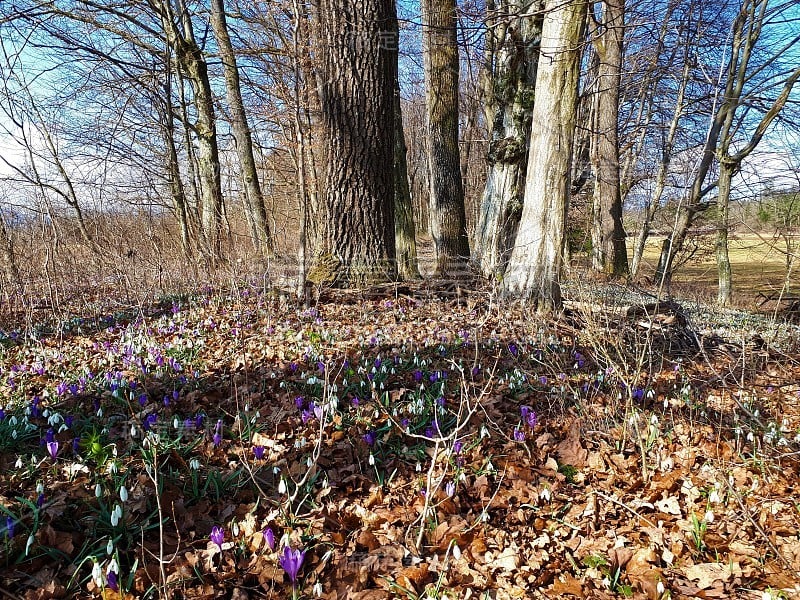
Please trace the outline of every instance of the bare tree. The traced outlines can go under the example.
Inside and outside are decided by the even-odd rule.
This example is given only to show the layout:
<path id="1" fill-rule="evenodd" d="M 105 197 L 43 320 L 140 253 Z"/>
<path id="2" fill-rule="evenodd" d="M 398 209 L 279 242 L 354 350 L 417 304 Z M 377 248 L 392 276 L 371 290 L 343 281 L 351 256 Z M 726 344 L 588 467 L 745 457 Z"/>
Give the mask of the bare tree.
<path id="1" fill-rule="evenodd" d="M 318 37 L 322 44 L 320 72 L 324 153 L 326 157 L 324 208 L 327 218 L 323 226 L 323 251 L 315 257 L 315 265 L 307 277 L 311 282 L 348 286 L 393 280 L 396 276 L 394 225 L 394 181 L 392 165 L 395 151 L 394 88 L 397 65 L 396 17 L 392 0 L 321 0 L 318 7 Z"/>
<path id="2" fill-rule="evenodd" d="M 589 13 L 593 23 L 592 40 L 597 59 L 591 144 L 591 156 L 594 174 L 594 185 L 592 207 L 592 263 L 595 270 L 617 277 L 627 276 L 629 270 L 622 217 L 622 202 L 620 180 L 619 138 L 618 134 L 620 89 L 625 23 L 625 0 L 604 0 L 596 4 Z M 595 14 L 595 8 L 599 4 L 600 15 Z"/>
<path id="3" fill-rule="evenodd" d="M 500 0 L 495 4 L 487 4 L 487 34 L 484 79 L 485 117 L 491 128 L 488 157 L 489 167 L 479 212 L 475 236 L 473 258 L 485 277 L 501 276 L 509 257 L 521 216 L 535 92 L 536 74 L 542 23 L 542 2 L 538 0 Z"/>
<path id="4" fill-rule="evenodd" d="M 561 306 L 560 274 L 564 256 L 566 216 L 570 190 L 570 170 L 578 100 L 581 48 L 585 29 L 586 3 L 581 0 L 548 0 L 546 4 L 536 85 L 536 100 L 533 110 L 533 121 L 523 211 L 517 236 L 503 283 L 505 293 L 516 295 L 535 301 L 540 309 L 545 310 Z"/>
<path id="5" fill-rule="evenodd" d="M 459 148 L 459 55 L 457 41 L 456 0 L 422 0 L 423 42 L 423 53 L 426 87 L 426 139 L 428 155 L 429 204 L 430 232 L 433 240 L 436 259 L 435 275 L 440 276 L 462 274 L 470 253 L 467 232 Z"/>
<path id="6" fill-rule="evenodd" d="M 236 143 L 236 149 L 239 160 L 239 172 L 250 218 L 253 228 L 254 243 L 261 253 L 267 255 L 272 251 L 272 244 L 265 206 L 255 162 L 251 132 L 242 97 L 239 72 L 234 51 L 229 34 L 224 5 L 224 0 L 211 0 L 211 23 L 218 46 L 219 55 L 222 60 L 227 99 L 230 109 L 231 127 Z"/>

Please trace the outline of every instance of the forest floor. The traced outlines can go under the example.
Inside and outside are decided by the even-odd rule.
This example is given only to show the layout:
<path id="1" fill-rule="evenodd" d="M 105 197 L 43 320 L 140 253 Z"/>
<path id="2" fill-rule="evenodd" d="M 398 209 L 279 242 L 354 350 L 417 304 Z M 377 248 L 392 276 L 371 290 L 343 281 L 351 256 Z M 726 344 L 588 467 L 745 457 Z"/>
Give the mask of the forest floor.
<path id="1" fill-rule="evenodd" d="M 169 297 L 130 309 L 81 311 L 58 323 L 27 322 L 0 334 L 0 596 L 7 598 L 350 598 L 800 598 L 800 332 L 797 325 L 739 313 L 685 313 L 678 305 L 607 309 L 579 301 L 560 319 L 538 318 L 522 305 L 498 304 L 489 291 L 447 291 L 423 285 L 326 294 L 313 308 L 297 305 L 286 295 L 243 284 L 232 289 Z"/>

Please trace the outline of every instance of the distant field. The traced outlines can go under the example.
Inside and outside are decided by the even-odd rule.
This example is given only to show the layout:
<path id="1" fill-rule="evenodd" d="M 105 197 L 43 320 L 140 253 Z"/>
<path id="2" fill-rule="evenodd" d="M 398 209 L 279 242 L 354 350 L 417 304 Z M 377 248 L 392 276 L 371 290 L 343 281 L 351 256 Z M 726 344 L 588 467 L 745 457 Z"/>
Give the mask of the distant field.
<path id="1" fill-rule="evenodd" d="M 780 250 L 780 241 L 773 242 L 766 236 L 762 238 L 755 234 L 737 234 L 731 239 L 729 248 L 733 274 L 734 304 L 750 305 L 755 302 L 759 293 L 769 294 L 781 290 L 785 277 L 785 256 Z M 715 296 L 717 287 L 716 259 L 714 252 L 714 235 L 700 238 L 701 248 L 695 256 L 678 270 L 673 280 L 677 291 L 693 294 L 700 298 Z M 652 277 L 658 260 L 663 236 L 658 236 L 650 239 L 644 255 L 639 277 L 645 278 Z M 800 289 L 800 265 L 796 265 L 791 284 L 792 290 L 796 294 Z"/>

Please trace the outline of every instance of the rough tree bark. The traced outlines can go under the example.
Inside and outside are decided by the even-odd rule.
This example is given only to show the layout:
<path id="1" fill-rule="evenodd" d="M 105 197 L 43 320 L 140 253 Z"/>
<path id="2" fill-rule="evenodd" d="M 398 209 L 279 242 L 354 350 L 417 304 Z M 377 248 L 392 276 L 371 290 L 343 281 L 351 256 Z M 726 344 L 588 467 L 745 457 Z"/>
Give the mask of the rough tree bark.
<path id="1" fill-rule="evenodd" d="M 581 49 L 585 26 L 586 4 L 583 0 L 547 0 L 543 24 L 541 46 L 536 83 L 536 101 L 533 108 L 531 140 L 522 217 L 503 283 L 504 293 L 535 301 L 540 311 L 561 307 L 561 294 L 559 280 L 565 244 L 565 228 L 570 189 L 570 167 L 578 101 Z"/>
<path id="2" fill-rule="evenodd" d="M 323 251 L 315 257 L 314 264 L 307 278 L 311 283 L 350 286 L 389 281 L 396 278 L 394 227 L 394 171 L 386 166 L 393 164 L 395 147 L 394 91 L 397 63 L 396 17 L 392 0 L 320 0 L 318 9 L 321 62 L 320 67 L 323 149 L 326 160 L 324 195 Z"/>
<path id="3" fill-rule="evenodd" d="M 592 232 L 592 264 L 594 269 L 614 277 L 624 277 L 628 275 L 628 264 L 625 240 L 626 236 L 622 221 L 622 204 L 620 180 L 619 137 L 618 133 L 620 88 L 625 20 L 625 9 L 624 0 L 603 0 L 601 16 L 595 18 L 594 48 L 598 58 L 594 118 L 592 133 L 591 154 L 595 178 L 592 205 L 593 209 Z"/>
<path id="4" fill-rule="evenodd" d="M 522 210 L 535 90 L 536 74 L 542 23 L 542 0 L 499 0 L 495 5 L 487 4 L 487 46 L 484 89 L 486 119 L 491 128 L 488 158 L 489 168 L 482 198 L 474 240 L 473 259 L 485 277 L 501 277 L 512 249 Z"/>
<path id="5" fill-rule="evenodd" d="M 422 0 L 423 51 L 426 91 L 426 139 L 428 152 L 430 232 L 433 240 L 436 261 L 434 275 L 438 277 L 458 277 L 464 274 L 470 252 L 466 228 L 463 184 L 460 171 L 458 102 L 459 94 L 459 56 L 457 42 L 456 0 Z"/>
<path id="6" fill-rule="evenodd" d="M 219 54 L 222 61 L 227 100 L 230 109 L 231 127 L 235 142 L 239 161 L 240 177 L 248 210 L 253 227 L 254 245 L 264 255 L 269 255 L 272 251 L 272 244 L 265 205 L 256 167 L 251 133 L 242 97 L 239 73 L 225 15 L 224 0 L 211 0 L 210 22 L 217 42 Z"/>

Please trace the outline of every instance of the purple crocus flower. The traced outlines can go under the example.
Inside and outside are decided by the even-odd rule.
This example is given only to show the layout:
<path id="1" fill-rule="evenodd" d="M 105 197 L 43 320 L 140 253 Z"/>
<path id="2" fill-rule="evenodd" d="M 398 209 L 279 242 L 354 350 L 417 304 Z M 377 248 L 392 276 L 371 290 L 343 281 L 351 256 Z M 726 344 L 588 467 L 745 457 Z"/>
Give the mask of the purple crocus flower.
<path id="1" fill-rule="evenodd" d="M 282 556 L 279 559 L 279 563 L 289 577 L 294 587 L 296 585 L 297 577 L 303 563 L 305 555 L 305 551 L 295 550 L 293 551 L 289 546 L 285 546 Z"/>
<path id="2" fill-rule="evenodd" d="M 219 526 L 214 526 L 211 531 L 210 536 L 211 542 L 217 545 L 221 551 L 225 536 L 224 529 Z"/>
<path id="3" fill-rule="evenodd" d="M 46 499 L 44 494 L 43 493 L 39 493 L 36 502 L 37 508 L 41 509 L 42 508 L 44 504 Z"/>
<path id="4" fill-rule="evenodd" d="M 107 574 L 107 586 L 115 592 L 119 592 L 118 578 L 117 573 L 111 569 Z"/>
<path id="5" fill-rule="evenodd" d="M 49 442 L 47 442 L 46 446 L 49 454 L 54 460 L 57 456 L 59 448 L 59 442 L 56 440 Z"/>
<path id="6" fill-rule="evenodd" d="M 515 428 L 513 433 L 513 437 L 515 441 L 519 442 L 523 442 L 526 440 L 526 436 L 525 432 L 517 428 Z"/>
<path id="7" fill-rule="evenodd" d="M 463 448 L 463 442 L 459 441 L 455 441 L 453 445 L 453 453 L 456 454 L 460 454 Z"/>
<path id="8" fill-rule="evenodd" d="M 266 527 L 263 531 L 263 535 L 266 545 L 272 552 L 275 548 L 275 535 L 273 531 L 270 527 Z"/>
<path id="9" fill-rule="evenodd" d="M 376 443 L 377 439 L 376 433 L 373 431 L 368 431 L 365 435 L 364 433 L 363 439 L 366 444 L 371 447 Z"/>
<path id="10" fill-rule="evenodd" d="M 9 540 L 14 537 L 15 523 L 13 517 L 7 515 L 6 522 L 6 533 Z"/>
<path id="11" fill-rule="evenodd" d="M 508 346 L 509 353 L 510 352 L 515 358 L 518 354 L 518 348 L 516 344 L 512 343 L 511 342 Z"/>
<path id="12" fill-rule="evenodd" d="M 530 406 L 525 405 L 520 407 L 520 411 L 522 418 L 523 422 L 531 428 L 535 427 L 538 421 L 536 413 L 532 410 Z"/>
<path id="13" fill-rule="evenodd" d="M 213 442 L 215 446 L 219 446 L 222 440 L 222 420 L 218 420 L 215 427 L 215 432 L 213 436 Z"/>
<path id="14" fill-rule="evenodd" d="M 259 445 L 255 445 L 254 447 L 253 445 L 253 452 L 257 460 L 261 460 L 264 456 L 265 450 L 264 446 Z"/>

